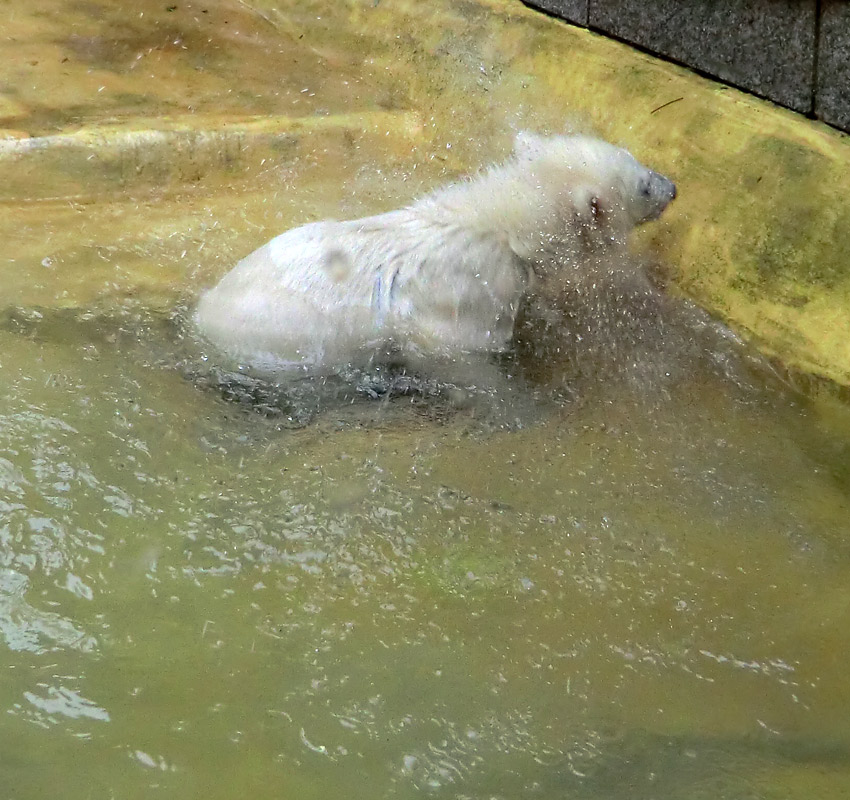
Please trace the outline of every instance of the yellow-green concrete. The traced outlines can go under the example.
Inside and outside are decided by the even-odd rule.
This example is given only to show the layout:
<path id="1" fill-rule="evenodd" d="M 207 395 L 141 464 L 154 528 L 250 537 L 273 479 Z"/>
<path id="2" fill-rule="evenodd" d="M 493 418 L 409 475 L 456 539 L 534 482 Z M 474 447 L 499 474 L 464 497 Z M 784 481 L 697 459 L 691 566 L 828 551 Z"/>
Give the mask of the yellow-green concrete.
<path id="1" fill-rule="evenodd" d="M 159 307 L 192 294 L 261 240 L 291 224 L 318 217 L 382 210 L 402 203 L 436 183 L 504 156 L 516 127 L 558 130 L 573 123 L 629 147 L 641 159 L 676 179 L 681 196 L 662 222 L 643 234 L 674 273 L 677 286 L 790 368 L 850 385 L 850 137 L 507 0 L 343 2 L 138 2 L 130 12 L 124 4 L 52 0 L 35 4 L 8 4 L 0 52 L 0 200 L 4 205 L 2 228 L 7 258 L 0 267 L 7 303 L 29 305 L 110 303 L 129 295 Z"/>

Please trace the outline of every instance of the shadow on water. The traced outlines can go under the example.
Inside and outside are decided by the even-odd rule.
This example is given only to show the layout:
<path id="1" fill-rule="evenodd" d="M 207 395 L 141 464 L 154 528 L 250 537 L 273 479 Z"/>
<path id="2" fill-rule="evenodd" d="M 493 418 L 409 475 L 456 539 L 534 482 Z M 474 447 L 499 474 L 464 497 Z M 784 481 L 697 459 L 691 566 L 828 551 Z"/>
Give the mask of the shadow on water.
<path id="1" fill-rule="evenodd" d="M 720 798 L 727 800 L 749 800 L 765 796 L 759 786 L 759 774 L 776 762 L 812 767 L 828 770 L 834 768 L 846 769 L 850 764 L 850 750 L 841 743 L 815 742 L 803 739 L 777 741 L 766 735 L 738 739 L 727 737 L 660 737 L 651 733 L 639 732 L 623 736 L 601 737 L 598 746 L 607 753 L 581 773 L 572 763 L 561 763 L 542 780 L 541 797 L 567 797 L 582 800 L 618 800 L 625 796 L 633 800 L 706 800 Z"/>

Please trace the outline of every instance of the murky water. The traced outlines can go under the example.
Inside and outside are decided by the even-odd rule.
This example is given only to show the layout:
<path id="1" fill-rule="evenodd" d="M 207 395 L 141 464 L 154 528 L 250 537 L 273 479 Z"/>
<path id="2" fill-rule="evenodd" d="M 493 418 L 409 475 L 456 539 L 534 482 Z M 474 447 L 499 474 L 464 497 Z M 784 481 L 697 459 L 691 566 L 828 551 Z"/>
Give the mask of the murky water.
<path id="1" fill-rule="evenodd" d="M 10 797 L 110 797 L 200 797 L 705 798 L 844 797 L 850 788 L 850 722 L 846 663 L 850 634 L 847 462 L 850 416 L 843 408 L 803 401 L 756 371 L 745 384 L 698 366 L 689 377 L 620 380 L 602 368 L 565 402 L 541 406 L 536 424 L 500 431 L 465 411 L 437 413 L 427 402 L 400 398 L 331 409 L 305 428 L 294 428 L 198 388 L 160 358 L 174 340 L 162 329 L 126 314 L 122 324 L 47 311 L 40 319 L 7 321 L 0 335 L 0 475 L 2 482 L 0 624 L 9 662 L 2 688 L 3 792 Z M 671 335 L 666 364 L 685 365 L 676 337 Z"/>

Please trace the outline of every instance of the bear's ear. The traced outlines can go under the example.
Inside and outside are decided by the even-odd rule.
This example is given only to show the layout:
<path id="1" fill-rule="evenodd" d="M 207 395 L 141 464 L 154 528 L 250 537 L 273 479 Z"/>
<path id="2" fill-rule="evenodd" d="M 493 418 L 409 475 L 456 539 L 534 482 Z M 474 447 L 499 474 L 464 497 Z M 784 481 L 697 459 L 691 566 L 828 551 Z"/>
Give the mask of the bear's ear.
<path id="1" fill-rule="evenodd" d="M 519 131 L 515 137 L 513 151 L 517 157 L 529 159 L 535 157 L 541 153 L 545 146 L 545 137 L 539 135 L 528 131 Z"/>

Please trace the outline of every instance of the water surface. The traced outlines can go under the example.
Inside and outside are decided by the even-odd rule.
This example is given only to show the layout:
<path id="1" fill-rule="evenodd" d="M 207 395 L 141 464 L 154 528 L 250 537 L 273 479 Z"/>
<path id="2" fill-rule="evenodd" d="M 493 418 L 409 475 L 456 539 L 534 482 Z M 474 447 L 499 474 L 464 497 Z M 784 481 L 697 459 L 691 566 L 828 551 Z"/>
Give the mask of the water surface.
<path id="1" fill-rule="evenodd" d="M 425 400 L 398 398 L 331 408 L 302 428 L 199 389 L 161 355 L 176 343 L 167 325 L 145 325 L 137 316 L 84 320 L 78 313 L 45 312 L 39 320 L 8 319 L 0 335 L 0 479 L 2 483 L 0 625 L 9 663 L 2 689 L 5 793 L 18 798 L 44 797 L 61 785 L 63 798 L 155 796 L 550 798 L 711 798 L 843 797 L 850 787 L 848 689 L 847 411 L 829 402 L 805 401 L 757 370 L 743 383 L 697 366 L 685 377 L 681 352 L 667 352 L 677 375 L 622 381 L 603 371 L 567 401 L 542 406 L 535 424 L 503 430 L 467 411 L 437 410 Z"/>

